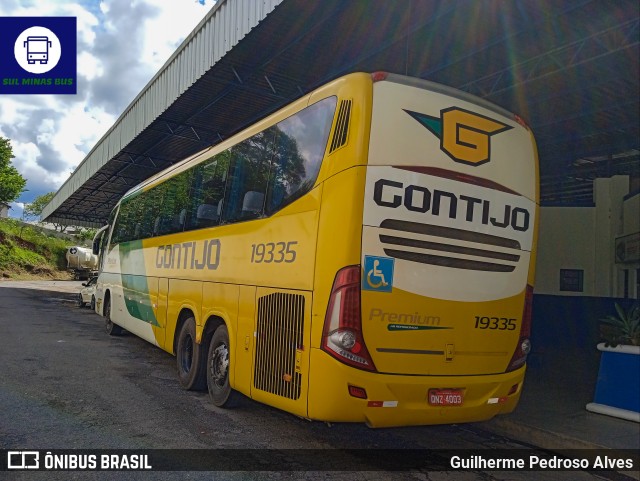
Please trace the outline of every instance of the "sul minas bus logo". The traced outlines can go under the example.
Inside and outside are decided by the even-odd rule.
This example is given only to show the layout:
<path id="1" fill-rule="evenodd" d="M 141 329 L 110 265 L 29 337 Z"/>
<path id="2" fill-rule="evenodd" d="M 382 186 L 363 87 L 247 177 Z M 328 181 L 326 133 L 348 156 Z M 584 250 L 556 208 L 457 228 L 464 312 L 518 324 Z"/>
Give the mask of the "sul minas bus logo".
<path id="1" fill-rule="evenodd" d="M 76 94 L 77 89 L 76 72 L 76 17 L 0 17 L 0 94 Z"/>
<path id="2" fill-rule="evenodd" d="M 440 139 L 440 148 L 454 161 L 476 166 L 490 161 L 490 137 L 513 128 L 505 124 L 485 116 L 456 107 L 441 110 L 439 118 L 416 112 L 404 110 L 411 116 Z"/>

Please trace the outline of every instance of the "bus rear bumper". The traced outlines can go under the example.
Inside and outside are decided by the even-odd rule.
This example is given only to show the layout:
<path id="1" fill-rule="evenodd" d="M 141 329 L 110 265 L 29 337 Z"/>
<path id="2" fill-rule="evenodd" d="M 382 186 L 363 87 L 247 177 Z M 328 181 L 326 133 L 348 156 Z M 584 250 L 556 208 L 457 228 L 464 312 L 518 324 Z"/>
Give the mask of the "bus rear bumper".
<path id="1" fill-rule="evenodd" d="M 509 373 L 478 376 L 410 376 L 373 373 L 352 368 L 339 362 L 319 349 L 311 349 L 310 375 L 308 405 L 308 415 L 310 419 L 334 422 L 362 422 L 372 427 L 382 427 L 476 422 L 490 419 L 496 415 L 508 413 L 515 409 L 521 393 L 525 367 Z M 429 389 L 461 389 L 464 393 L 463 404 L 455 406 L 431 406 L 428 401 Z M 349 385 L 366 390 L 366 399 L 357 398 L 350 394 Z"/>

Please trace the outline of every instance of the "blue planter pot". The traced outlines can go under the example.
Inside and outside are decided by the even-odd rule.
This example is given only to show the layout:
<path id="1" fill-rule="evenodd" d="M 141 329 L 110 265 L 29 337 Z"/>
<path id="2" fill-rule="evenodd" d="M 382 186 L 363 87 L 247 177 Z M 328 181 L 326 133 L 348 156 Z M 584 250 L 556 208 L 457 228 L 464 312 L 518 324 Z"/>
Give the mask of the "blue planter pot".
<path id="1" fill-rule="evenodd" d="M 632 346 L 620 345 L 614 348 L 599 344 L 598 348 L 601 352 L 601 360 L 594 398 L 594 402 L 587 405 L 586 409 L 590 411 L 613 416 L 633 421 L 640 422 L 640 346 Z"/>

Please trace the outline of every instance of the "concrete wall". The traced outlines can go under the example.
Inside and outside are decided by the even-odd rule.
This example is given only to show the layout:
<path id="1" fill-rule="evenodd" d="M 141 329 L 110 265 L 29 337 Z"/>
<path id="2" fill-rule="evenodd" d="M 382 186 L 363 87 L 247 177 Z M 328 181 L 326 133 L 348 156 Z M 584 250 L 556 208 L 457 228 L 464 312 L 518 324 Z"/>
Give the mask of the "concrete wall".
<path id="1" fill-rule="evenodd" d="M 563 207 L 547 207 L 540 209 L 540 222 L 536 271 L 535 294 L 543 294 L 596 296 L 595 274 L 596 274 L 594 245 L 595 239 L 596 212 L 594 208 L 586 207 L 567 208 Z M 560 291 L 560 269 L 584 269 L 584 289 L 582 293 Z"/>
<path id="2" fill-rule="evenodd" d="M 640 192 L 636 192 L 633 196 L 629 196 L 623 203 L 623 235 L 627 235 L 639 232 L 640 230 Z"/>
<path id="3" fill-rule="evenodd" d="M 630 298 L 640 299 L 640 261 L 636 260 L 635 262 L 623 263 L 616 264 L 617 276 L 617 297 L 625 297 L 625 277 L 627 285 L 626 293 Z M 640 231 L 640 191 L 636 191 L 634 195 L 628 195 L 625 199 L 622 206 L 623 218 L 623 230 L 621 236 L 639 235 Z M 638 239 L 636 236 L 636 251 L 637 253 L 638 245 Z"/>
<path id="4" fill-rule="evenodd" d="M 540 231 L 537 260 L 535 294 L 546 295 L 615 298 L 625 297 L 625 277 L 627 280 L 627 294 L 632 298 L 638 298 L 638 275 L 639 263 L 615 264 L 615 239 L 622 236 L 637 233 L 640 229 L 640 195 L 629 196 L 629 176 L 614 176 L 610 178 L 595 179 L 594 184 L 594 199 L 595 207 L 543 207 L 540 211 Z M 560 290 L 560 272 L 563 269 L 583 270 L 583 292 L 565 291 Z"/>

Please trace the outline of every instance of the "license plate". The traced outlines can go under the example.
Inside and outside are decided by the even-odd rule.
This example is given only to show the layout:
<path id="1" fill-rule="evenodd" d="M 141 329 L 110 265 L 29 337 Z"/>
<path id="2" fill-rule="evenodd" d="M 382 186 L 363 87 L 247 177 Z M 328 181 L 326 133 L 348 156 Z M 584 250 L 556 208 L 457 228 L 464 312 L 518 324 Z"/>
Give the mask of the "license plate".
<path id="1" fill-rule="evenodd" d="M 463 391 L 459 389 L 430 389 L 428 393 L 428 401 L 430 405 L 439 406 L 459 406 L 463 404 Z"/>

